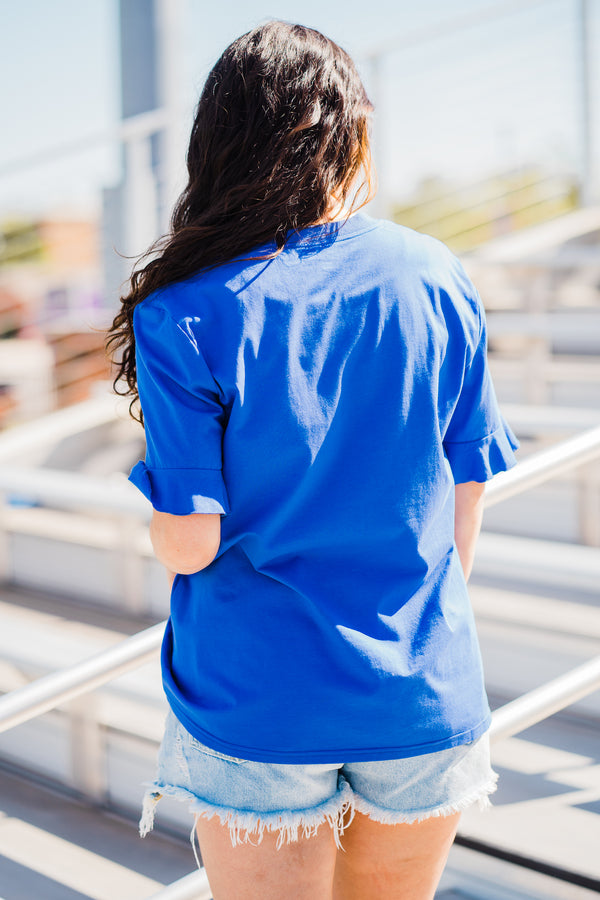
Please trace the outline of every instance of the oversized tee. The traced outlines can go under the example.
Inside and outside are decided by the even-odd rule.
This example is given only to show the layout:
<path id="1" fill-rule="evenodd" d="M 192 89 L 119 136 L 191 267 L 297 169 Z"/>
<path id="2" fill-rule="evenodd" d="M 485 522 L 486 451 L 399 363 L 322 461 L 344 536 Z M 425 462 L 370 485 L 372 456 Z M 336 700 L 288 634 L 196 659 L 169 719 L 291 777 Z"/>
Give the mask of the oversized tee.
<path id="1" fill-rule="evenodd" d="M 270 245 L 152 293 L 136 307 L 134 320 L 139 391 L 145 422 L 147 454 L 129 476 L 158 510 L 174 514 L 221 513 L 222 539 L 217 557 L 204 571 L 175 577 L 162 652 L 163 684 L 170 706 L 187 730 L 205 745 L 236 758 L 281 763 L 347 762 L 409 757 L 470 742 L 489 728 L 490 718 L 472 612 L 453 534 L 455 483 L 486 480 L 513 465 L 517 443 L 499 411 L 486 362 L 486 331 L 481 301 L 457 259 L 437 240 L 358 212 L 345 222 L 314 226 L 290 234 L 282 253 Z"/>

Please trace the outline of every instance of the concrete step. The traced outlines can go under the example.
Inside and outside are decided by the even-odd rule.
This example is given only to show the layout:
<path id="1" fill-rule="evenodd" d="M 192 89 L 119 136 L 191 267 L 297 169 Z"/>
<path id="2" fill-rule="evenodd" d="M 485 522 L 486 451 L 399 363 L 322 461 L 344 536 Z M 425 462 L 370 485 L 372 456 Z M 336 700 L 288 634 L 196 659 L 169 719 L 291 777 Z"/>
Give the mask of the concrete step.
<path id="1" fill-rule="evenodd" d="M 107 811 L 25 779 L 12 772 L 0 770 L 0 893 L 5 900 L 143 900 L 194 869 L 195 864 L 190 845 L 158 831 L 142 842 L 134 824 Z"/>
<path id="2" fill-rule="evenodd" d="M 491 857 L 455 844 L 452 848 L 435 900 L 597 900 L 597 892 Z"/>
<path id="3" fill-rule="evenodd" d="M 483 812 L 473 807 L 466 811 L 461 820 L 460 833 L 466 838 L 496 847 L 508 853 L 527 856 L 548 864 L 558 866 L 600 883 L 600 747 L 598 723 L 562 714 L 554 716 L 514 737 L 495 744 L 492 749 L 492 763 L 499 776 L 498 790 L 491 798 L 493 806 Z"/>

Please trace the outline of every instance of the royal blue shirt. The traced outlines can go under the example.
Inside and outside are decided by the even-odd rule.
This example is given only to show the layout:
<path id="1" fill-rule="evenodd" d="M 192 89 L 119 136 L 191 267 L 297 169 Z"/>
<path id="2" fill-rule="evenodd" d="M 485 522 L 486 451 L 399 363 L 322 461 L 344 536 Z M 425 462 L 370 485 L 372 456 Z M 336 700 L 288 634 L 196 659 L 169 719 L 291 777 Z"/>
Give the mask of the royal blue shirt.
<path id="1" fill-rule="evenodd" d="M 454 483 L 484 480 L 513 465 L 517 443 L 500 415 L 486 363 L 486 335 L 481 301 L 458 261 L 441 242 L 359 212 L 345 223 L 314 226 L 291 235 L 283 251 L 273 259 L 238 259 L 159 290 L 135 309 L 138 387 L 145 420 L 147 454 L 129 476 L 158 510 L 174 514 L 222 513 L 222 540 L 216 560 L 197 574 L 176 577 L 162 650 L 163 684 L 173 712 L 192 735 L 219 752 L 251 760 L 291 763 L 344 762 L 414 756 L 475 740 L 491 723 L 473 617 L 453 536 Z M 264 256 L 268 246 L 248 255 Z"/>

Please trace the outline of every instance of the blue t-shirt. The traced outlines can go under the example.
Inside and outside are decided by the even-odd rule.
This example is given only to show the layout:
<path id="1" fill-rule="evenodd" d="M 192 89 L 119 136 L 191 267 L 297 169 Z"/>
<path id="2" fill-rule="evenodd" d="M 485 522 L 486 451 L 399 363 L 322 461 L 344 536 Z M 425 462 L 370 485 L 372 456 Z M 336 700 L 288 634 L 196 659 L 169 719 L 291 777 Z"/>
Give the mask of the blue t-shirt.
<path id="1" fill-rule="evenodd" d="M 457 260 L 441 242 L 359 212 L 345 223 L 314 226 L 291 235 L 283 251 L 273 259 L 238 259 L 152 293 L 135 310 L 138 380 L 148 451 L 129 476 L 158 510 L 174 514 L 222 513 L 222 540 L 216 560 L 200 573 L 175 578 L 162 653 L 163 684 L 173 712 L 192 735 L 216 751 L 251 760 L 285 763 L 345 762 L 415 756 L 475 740 L 491 723 L 473 617 L 453 536 L 454 482 L 484 481 L 513 465 L 516 441 L 500 415 L 487 368 L 485 326 L 480 299 Z"/>

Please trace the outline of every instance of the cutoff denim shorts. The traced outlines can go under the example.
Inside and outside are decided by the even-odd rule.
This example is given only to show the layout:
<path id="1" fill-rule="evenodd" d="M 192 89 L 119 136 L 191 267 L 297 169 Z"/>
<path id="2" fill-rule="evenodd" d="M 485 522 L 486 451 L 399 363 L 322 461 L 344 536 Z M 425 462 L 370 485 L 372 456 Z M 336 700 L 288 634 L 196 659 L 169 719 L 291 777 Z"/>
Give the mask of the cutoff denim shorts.
<path id="1" fill-rule="evenodd" d="M 207 747 L 187 732 L 170 710 L 159 752 L 157 775 L 144 796 L 140 833 L 143 837 L 152 830 L 156 805 L 164 794 L 190 803 L 191 813 L 209 818 L 217 815 L 221 823 L 228 825 L 233 846 L 248 841 L 259 844 L 265 831 L 278 832 L 277 846 L 315 834 L 320 825 L 327 823 L 332 827 L 337 846 L 342 849 L 340 838 L 356 810 L 383 824 L 414 823 L 431 817 L 451 815 L 477 803 L 482 809 L 490 806 L 489 795 L 495 791 L 498 775 L 491 769 L 488 732 L 471 743 L 419 756 L 384 761 L 322 764 L 277 764 L 249 761 L 228 756 Z M 191 840 L 195 851 L 193 826 Z"/>

